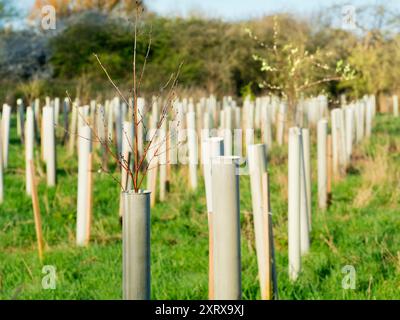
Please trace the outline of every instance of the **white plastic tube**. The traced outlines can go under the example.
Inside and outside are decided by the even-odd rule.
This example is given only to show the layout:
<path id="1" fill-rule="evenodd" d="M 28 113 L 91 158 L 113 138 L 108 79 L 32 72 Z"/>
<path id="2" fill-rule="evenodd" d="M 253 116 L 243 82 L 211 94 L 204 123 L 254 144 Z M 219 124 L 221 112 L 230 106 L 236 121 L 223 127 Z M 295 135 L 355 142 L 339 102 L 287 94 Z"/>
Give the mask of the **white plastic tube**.
<path id="1" fill-rule="evenodd" d="M 317 137 L 317 150 L 318 182 L 318 200 L 319 208 L 326 209 L 327 205 L 327 141 L 328 123 L 326 119 L 323 119 L 318 122 Z"/>
<path id="2" fill-rule="evenodd" d="M 270 266 L 270 264 L 267 260 L 266 256 L 269 255 L 269 247 L 266 247 L 265 235 L 269 234 L 269 230 L 265 230 L 265 215 L 269 216 L 269 209 L 264 201 L 263 194 L 263 175 L 267 169 L 267 148 L 265 144 L 258 144 L 248 146 L 248 155 L 252 203 L 254 227 L 255 233 L 257 260 L 259 273 L 259 279 L 262 297 L 266 297 L 269 295 L 266 284 L 267 280 L 267 270 Z"/>
<path id="3" fill-rule="evenodd" d="M 83 246 L 86 244 L 88 225 L 89 221 L 88 212 L 89 212 L 88 207 L 90 205 L 88 201 L 88 164 L 89 154 L 91 151 L 91 131 L 89 126 L 82 126 L 80 129 L 80 134 L 78 140 L 79 144 L 78 167 L 78 187 L 77 210 L 77 229 L 76 240 L 78 246 Z"/>
<path id="4" fill-rule="evenodd" d="M 224 155 L 224 142 L 222 137 L 210 137 L 212 138 L 207 138 L 202 141 L 202 152 L 203 172 L 205 184 L 206 197 L 207 207 L 207 211 L 212 214 L 212 191 L 211 168 L 211 159 L 220 156 Z"/>
<path id="5" fill-rule="evenodd" d="M 0 204 L 3 203 L 4 197 L 4 183 L 3 162 L 3 156 L 2 139 L 2 130 L 0 130 Z"/>
<path id="6" fill-rule="evenodd" d="M 296 280 L 301 269 L 300 240 L 300 171 L 300 129 L 296 127 L 289 128 L 288 173 L 288 242 L 289 264 L 289 276 L 290 280 L 294 281 Z"/>
<path id="7" fill-rule="evenodd" d="M 197 140 L 197 136 L 195 128 L 195 112 L 188 112 L 186 116 L 187 116 L 187 129 L 189 160 L 189 166 L 190 186 L 193 191 L 197 188 L 197 169 L 198 161 Z"/>
<path id="8" fill-rule="evenodd" d="M 2 135 L 3 141 L 2 139 L 3 145 L 2 144 L 3 152 L 3 168 L 7 168 L 8 166 L 8 160 L 9 140 L 10 124 L 11 108 L 9 105 L 5 104 L 3 105 L 2 120 Z"/>
<path id="9" fill-rule="evenodd" d="M 150 193 L 146 191 L 138 193 L 130 192 L 123 192 L 124 203 L 123 224 L 123 300 L 150 300 L 150 283 L 151 279 L 150 268 Z"/>
<path id="10" fill-rule="evenodd" d="M 311 198 L 311 181 L 310 158 L 310 151 L 309 132 L 307 128 L 301 128 L 301 147 L 300 170 L 300 235 L 301 241 L 300 245 L 301 249 L 301 254 L 305 254 L 308 253 L 310 245 L 309 234 L 311 227 L 311 210 L 310 206 Z"/>
<path id="11" fill-rule="evenodd" d="M 399 110 L 398 97 L 397 95 L 393 95 L 393 115 L 394 117 L 398 117 L 399 115 Z"/>
<path id="12" fill-rule="evenodd" d="M 236 300 L 241 298 L 241 261 L 240 238 L 240 222 L 239 189 L 239 181 L 237 173 L 239 157 L 218 157 L 212 159 L 212 202 L 214 251 L 214 291 L 216 300 Z"/>
<path id="13" fill-rule="evenodd" d="M 46 165 L 47 185 L 51 187 L 56 185 L 56 147 L 55 142 L 54 111 L 53 107 L 47 106 L 43 108 L 43 118 L 44 126 L 43 124 L 44 134 L 44 158 Z"/>
<path id="14" fill-rule="evenodd" d="M 26 191 L 27 195 L 31 195 L 31 178 L 30 161 L 33 160 L 34 146 L 34 115 L 32 107 L 28 106 L 26 112 L 25 135 L 25 161 L 26 183 Z"/>

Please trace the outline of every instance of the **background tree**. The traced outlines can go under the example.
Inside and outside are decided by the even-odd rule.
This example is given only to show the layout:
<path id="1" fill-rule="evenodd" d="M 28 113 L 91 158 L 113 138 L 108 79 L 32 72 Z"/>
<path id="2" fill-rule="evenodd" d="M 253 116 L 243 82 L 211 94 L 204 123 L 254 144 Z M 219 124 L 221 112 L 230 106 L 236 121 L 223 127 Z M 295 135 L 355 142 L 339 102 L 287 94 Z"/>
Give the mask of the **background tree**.
<path id="1" fill-rule="evenodd" d="M 145 31 L 138 34 L 138 60 L 147 49 L 148 33 L 152 35 L 152 44 L 146 69 L 151 76 L 144 78 L 142 86 L 144 92 L 151 94 L 160 90 L 159 85 L 175 71 L 180 62 L 184 62 L 180 71 L 179 88 L 195 93 L 229 94 L 239 96 L 267 92 L 285 96 L 291 107 L 303 95 L 311 95 L 324 91 L 337 101 L 340 94 L 345 93 L 350 99 L 359 97 L 366 93 L 385 95 L 399 90 L 400 56 L 399 15 L 386 5 L 359 7 L 356 20 L 359 24 L 356 30 L 344 30 L 337 26 L 337 20 L 341 15 L 341 7 L 325 10 L 308 19 L 288 14 L 280 14 L 277 21 L 271 16 L 245 21 L 224 21 L 194 15 L 188 18 L 166 17 L 159 16 L 147 10 L 142 19 Z M 130 56 L 132 43 L 132 25 L 135 16 L 128 5 L 135 6 L 135 1 L 115 0 L 78 0 L 74 1 L 58 0 L 37 0 L 31 11 L 31 20 L 40 15 L 42 6 L 48 4 L 55 5 L 57 12 L 57 30 L 49 32 L 36 28 L 0 31 L 0 94 L 17 90 L 14 81 L 29 81 L 37 78 L 44 79 L 44 90 L 54 95 L 63 95 L 67 87 L 72 94 L 82 76 L 90 79 L 92 94 L 105 93 L 108 86 L 99 75 L 92 53 L 96 51 L 112 77 L 119 80 L 123 87 L 131 78 Z M 0 0 L 0 17 L 10 16 L 12 0 Z M 350 75 L 354 68 L 357 76 L 351 82 L 344 74 Z M 251 30 L 252 38 L 247 34 L 246 29 Z M 353 69 L 346 66 L 349 62 Z"/>
<path id="2" fill-rule="evenodd" d="M 274 23 L 273 32 L 272 43 L 266 43 L 263 41 L 248 28 L 247 31 L 251 38 L 253 38 L 264 51 L 262 54 L 253 54 L 253 59 L 261 64 L 260 69 L 265 75 L 263 80 L 258 85 L 268 93 L 276 94 L 286 99 L 290 110 L 289 115 L 295 116 L 296 105 L 300 98 L 306 95 L 320 93 L 324 86 L 333 81 L 347 80 L 353 77 L 354 73 L 350 66 L 341 60 L 336 61 L 332 58 L 333 54 L 329 51 L 322 49 L 317 46 L 311 49 L 307 42 L 307 31 L 306 26 L 303 26 L 304 33 L 293 36 L 289 31 L 291 27 L 301 31 L 295 26 L 289 26 L 291 21 L 285 17 L 273 16 Z"/>

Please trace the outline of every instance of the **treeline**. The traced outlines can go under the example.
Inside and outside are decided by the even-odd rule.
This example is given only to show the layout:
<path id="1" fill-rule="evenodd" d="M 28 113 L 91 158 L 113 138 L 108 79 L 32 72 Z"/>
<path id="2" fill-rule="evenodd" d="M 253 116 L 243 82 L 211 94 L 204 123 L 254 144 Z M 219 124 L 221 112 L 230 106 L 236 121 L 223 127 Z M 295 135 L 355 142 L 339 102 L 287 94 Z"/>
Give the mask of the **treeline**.
<path id="1" fill-rule="evenodd" d="M 388 34 L 376 27 L 356 33 L 333 28 L 320 20 L 306 20 L 284 14 L 246 22 L 226 22 L 214 19 L 194 18 L 165 18 L 147 12 L 138 25 L 137 52 L 137 70 L 139 75 L 148 53 L 141 91 L 151 93 L 161 91 L 172 75 L 179 72 L 179 89 L 241 96 L 249 94 L 265 93 L 269 89 L 258 85 L 267 79 L 266 68 L 271 67 L 255 57 L 262 56 L 269 60 L 269 51 L 278 41 L 281 45 L 275 50 L 302 50 L 309 56 L 324 54 L 324 64 L 333 69 L 339 60 L 349 63 L 355 75 L 352 79 L 335 79 L 320 83 L 313 92 L 324 91 L 336 97 L 343 93 L 355 97 L 370 93 L 379 94 L 397 91 L 399 84 L 400 52 L 399 48 L 400 38 L 397 33 Z M 37 30 L 12 31 L 3 29 L 0 34 L 0 76 L 10 84 L 11 80 L 21 85 L 8 85 L 8 94 L 4 93 L 5 84 L 3 79 L 3 98 L 9 96 L 10 88 L 14 89 L 13 95 L 26 95 L 34 89 L 36 94 L 45 91 L 62 96 L 68 88 L 74 94 L 79 93 L 88 95 L 103 92 L 105 88 L 112 89 L 94 54 L 96 53 L 109 74 L 124 91 L 132 87 L 132 71 L 134 28 L 132 21 L 96 11 L 87 11 L 58 22 L 57 29 L 54 33 Z M 277 71 L 275 75 L 277 81 L 285 83 L 290 74 Z M 311 65 L 306 74 L 322 72 Z M 273 66 L 274 62 L 272 57 L 269 61 Z M 295 66 L 297 61 L 291 61 Z"/>

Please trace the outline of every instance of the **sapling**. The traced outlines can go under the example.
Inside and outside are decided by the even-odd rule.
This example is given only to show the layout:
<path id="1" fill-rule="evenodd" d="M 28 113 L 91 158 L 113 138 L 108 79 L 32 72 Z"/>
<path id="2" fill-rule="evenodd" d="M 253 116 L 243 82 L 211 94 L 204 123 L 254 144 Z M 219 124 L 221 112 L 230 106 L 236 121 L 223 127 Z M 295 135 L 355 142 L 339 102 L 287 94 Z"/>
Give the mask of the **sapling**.
<path id="1" fill-rule="evenodd" d="M 39 203 L 36 183 L 35 174 L 35 170 L 33 162 L 34 161 L 30 159 L 29 164 L 31 178 L 30 180 L 31 184 L 32 202 L 32 203 L 34 215 L 34 218 L 36 234 L 38 247 L 38 253 L 40 261 L 44 260 L 43 259 L 43 240 L 42 231 L 41 220 Z"/>
<path id="2" fill-rule="evenodd" d="M 145 124 L 146 113 L 143 107 L 143 101 L 140 97 L 140 90 L 151 45 L 151 36 L 140 73 L 137 72 L 137 46 L 139 15 L 139 6 L 137 2 L 134 26 L 133 53 L 132 69 L 133 73 L 132 80 L 131 97 L 129 98 L 124 95 L 113 80 L 98 55 L 94 54 L 96 60 L 113 87 L 116 91 L 118 100 L 128 108 L 128 113 L 132 118 L 128 120 L 133 122 L 133 140 L 129 146 L 129 152 L 132 156 L 133 166 L 130 165 L 130 158 L 126 159 L 126 155 L 120 154 L 121 150 L 118 143 L 117 152 L 113 148 L 110 137 L 112 133 L 112 119 L 109 118 L 108 133 L 107 139 L 100 139 L 96 131 L 91 130 L 93 139 L 99 142 L 116 163 L 132 184 L 131 188 L 119 182 L 122 192 L 124 207 L 122 215 L 123 227 L 123 299 L 150 299 L 150 192 L 142 189 L 142 185 L 147 174 L 153 169 L 158 168 L 158 163 L 154 168 L 152 160 L 159 158 L 161 152 L 168 152 L 164 147 L 167 140 L 167 136 L 160 138 L 159 131 L 171 112 L 172 104 L 175 98 L 174 90 L 179 75 L 180 65 L 176 74 L 172 74 L 169 80 L 163 87 L 167 94 L 158 111 L 158 115 L 152 117 L 154 125 L 146 143 L 140 139 L 149 134 Z M 116 124 L 123 118 L 117 102 L 117 114 L 108 113 L 116 118 Z"/>

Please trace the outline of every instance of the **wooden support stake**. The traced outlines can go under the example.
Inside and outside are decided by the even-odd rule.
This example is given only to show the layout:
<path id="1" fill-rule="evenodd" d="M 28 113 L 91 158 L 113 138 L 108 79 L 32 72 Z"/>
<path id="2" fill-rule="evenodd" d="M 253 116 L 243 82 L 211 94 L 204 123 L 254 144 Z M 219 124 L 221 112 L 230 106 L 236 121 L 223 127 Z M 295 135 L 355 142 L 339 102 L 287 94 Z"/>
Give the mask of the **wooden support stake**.
<path id="1" fill-rule="evenodd" d="M 267 181 L 263 184 L 268 186 L 267 187 L 267 196 L 268 214 L 270 245 L 271 264 L 272 280 L 272 298 L 277 300 L 278 298 L 279 300 L 278 289 L 277 277 L 276 264 L 275 256 L 274 235 L 273 230 L 272 213 L 270 191 L 270 184 L 269 175 L 267 171 L 265 174 L 264 172 L 264 181 Z"/>
<path id="2" fill-rule="evenodd" d="M 29 163 L 31 175 L 31 180 L 30 178 L 31 184 L 32 198 L 32 202 L 34 214 L 35 227 L 36 231 L 39 258 L 42 263 L 43 260 L 43 243 L 42 230 L 41 223 L 40 210 L 38 197 L 36 183 L 35 175 L 35 171 L 34 167 L 33 160 L 30 160 Z"/>
<path id="3" fill-rule="evenodd" d="M 124 209 L 123 191 L 130 191 L 130 184 L 129 186 L 130 180 L 130 175 L 131 165 L 130 167 L 131 159 L 131 152 L 127 152 L 127 158 L 126 163 L 129 169 L 130 170 L 125 170 L 121 165 L 121 177 L 122 175 L 121 182 L 122 184 L 120 198 L 119 215 L 120 219 L 123 215 Z"/>
<path id="4" fill-rule="evenodd" d="M 151 205 L 150 203 L 151 209 L 156 204 L 157 190 L 157 180 L 158 168 L 159 164 L 158 163 L 158 159 L 155 159 L 156 163 L 154 168 L 152 169 L 151 180 Z"/>
<path id="5" fill-rule="evenodd" d="M 209 291 L 209 300 L 214 300 L 214 259 L 213 248 L 214 244 L 213 239 L 213 217 L 212 212 L 208 213 L 208 217 L 209 237 L 209 285 L 208 283 Z"/>
<path id="6" fill-rule="evenodd" d="M 273 242 L 271 231 L 270 211 L 269 198 L 269 193 L 268 174 L 266 171 L 262 176 L 262 189 L 263 219 L 264 249 L 265 267 L 266 267 L 265 274 L 265 295 L 261 298 L 264 300 L 272 300 L 272 289 L 271 285 L 272 281 L 271 246 Z"/>

